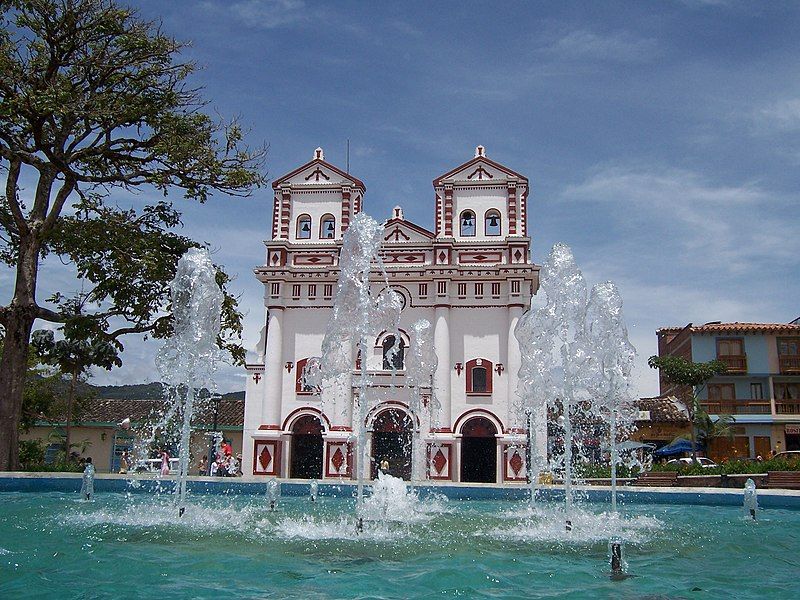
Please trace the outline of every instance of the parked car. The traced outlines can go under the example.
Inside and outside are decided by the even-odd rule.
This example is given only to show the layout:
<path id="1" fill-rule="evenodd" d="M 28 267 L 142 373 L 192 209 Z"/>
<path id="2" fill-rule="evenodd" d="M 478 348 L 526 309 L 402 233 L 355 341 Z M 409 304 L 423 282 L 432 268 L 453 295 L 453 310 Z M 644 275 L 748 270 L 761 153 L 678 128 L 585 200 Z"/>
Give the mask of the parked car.
<path id="1" fill-rule="evenodd" d="M 697 457 L 697 461 L 700 466 L 704 468 L 712 468 L 719 466 L 714 461 L 706 457 Z M 668 461 L 667 464 L 671 464 L 690 465 L 694 464 L 691 457 L 682 457 L 684 458 L 673 459 Z"/>

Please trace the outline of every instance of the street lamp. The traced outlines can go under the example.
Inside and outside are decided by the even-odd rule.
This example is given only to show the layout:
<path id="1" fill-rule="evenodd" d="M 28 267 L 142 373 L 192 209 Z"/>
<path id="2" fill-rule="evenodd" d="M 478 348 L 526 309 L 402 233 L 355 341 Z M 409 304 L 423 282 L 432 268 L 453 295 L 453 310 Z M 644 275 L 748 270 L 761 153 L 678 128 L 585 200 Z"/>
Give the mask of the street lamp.
<path id="1" fill-rule="evenodd" d="M 215 393 L 210 397 L 214 407 L 213 420 L 213 431 L 211 435 L 207 464 L 207 475 L 211 475 L 211 469 L 212 461 L 216 460 L 216 452 L 218 437 L 218 419 L 220 403 L 222 399 L 222 395 L 218 393 Z"/>

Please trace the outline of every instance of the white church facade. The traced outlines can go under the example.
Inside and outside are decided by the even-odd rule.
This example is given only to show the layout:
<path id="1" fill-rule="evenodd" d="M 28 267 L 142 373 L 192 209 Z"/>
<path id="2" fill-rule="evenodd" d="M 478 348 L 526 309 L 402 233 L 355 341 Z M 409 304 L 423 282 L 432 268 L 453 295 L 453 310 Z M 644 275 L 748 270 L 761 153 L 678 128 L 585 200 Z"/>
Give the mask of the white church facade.
<path id="1" fill-rule="evenodd" d="M 425 478 L 443 481 L 511 482 L 526 480 L 524 427 L 514 409 L 520 353 L 513 329 L 538 288 L 539 268 L 531 261 L 528 229 L 529 183 L 526 177 L 488 158 L 480 145 L 471 159 L 433 180 L 435 225 L 432 231 L 404 219 L 402 208 L 396 207 L 385 223 L 382 256 L 390 285 L 403 299 L 400 327 L 401 347 L 408 349 L 411 325 L 422 318 L 432 323 L 437 364 L 432 391 L 441 406 L 435 426 L 409 414 L 410 389 L 404 386 L 404 359 L 398 355 L 392 376 L 392 334 L 378 335 L 367 358 L 367 368 L 375 385 L 365 424 L 373 474 L 378 462 L 386 459 L 393 475 L 409 478 L 411 428 L 420 427 L 425 450 Z M 360 180 L 327 162 L 319 148 L 311 161 L 273 182 L 274 198 L 271 238 L 266 243 L 266 260 L 254 273 L 264 285 L 266 323 L 255 361 L 248 363 L 243 439 L 243 473 L 251 476 L 327 479 L 355 478 L 354 430 L 351 387 L 344 406 L 336 406 L 302 384 L 301 377 L 307 358 L 319 355 L 335 297 L 342 237 L 355 214 L 363 210 L 366 187 Z M 355 358 L 353 371 L 360 367 L 360 357 Z"/>

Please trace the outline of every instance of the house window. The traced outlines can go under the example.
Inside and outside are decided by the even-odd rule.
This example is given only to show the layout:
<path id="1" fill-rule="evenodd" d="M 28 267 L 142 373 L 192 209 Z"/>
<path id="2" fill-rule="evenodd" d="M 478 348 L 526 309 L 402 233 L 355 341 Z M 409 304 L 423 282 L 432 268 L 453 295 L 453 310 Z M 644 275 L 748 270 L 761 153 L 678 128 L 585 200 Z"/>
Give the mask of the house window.
<path id="1" fill-rule="evenodd" d="M 301 288 L 300 284 L 293 284 L 292 289 L 292 297 L 297 300 L 300 296 L 301 292 Z"/>
<path id="2" fill-rule="evenodd" d="M 717 340 L 717 359 L 725 364 L 729 372 L 738 373 L 743 373 L 747 371 L 747 365 L 744 350 L 744 340 L 740 338 L 726 338 Z"/>
<path id="3" fill-rule="evenodd" d="M 736 337 L 735 339 L 721 339 L 717 340 L 717 353 L 718 357 L 736 356 L 737 357 L 744 355 L 744 340 Z"/>
<path id="4" fill-rule="evenodd" d="M 490 209 L 485 214 L 485 236 L 500 236 L 502 232 L 501 220 L 501 216 L 499 211 L 495 209 Z"/>
<path id="5" fill-rule="evenodd" d="M 783 383 L 775 382 L 774 384 L 775 400 L 796 400 L 800 399 L 800 384 L 796 383 Z"/>
<path id="6" fill-rule="evenodd" d="M 423 298 L 427 297 L 428 291 L 428 287 L 427 283 L 420 283 L 419 286 L 419 295 L 422 299 Z"/>
<path id="7" fill-rule="evenodd" d="M 761 383 L 750 383 L 750 398 L 754 400 L 759 400 L 763 399 L 763 388 Z"/>
<path id="8" fill-rule="evenodd" d="M 475 213 L 470 210 L 466 210 L 461 213 L 460 220 L 460 235 L 463 237 L 471 237 L 476 235 L 476 222 Z"/>
<path id="9" fill-rule="evenodd" d="M 778 348 L 779 369 L 780 373 L 789 374 L 796 374 L 800 373 L 800 338 L 778 338 L 777 342 Z"/>
<path id="10" fill-rule="evenodd" d="M 402 338 L 397 338 L 393 335 L 387 335 L 382 342 L 383 358 L 383 370 L 404 370 L 404 354 L 405 344 Z"/>
<path id="11" fill-rule="evenodd" d="M 466 362 L 466 394 L 487 395 L 492 394 L 492 363 L 486 359 L 478 358 Z"/>
<path id="12" fill-rule="evenodd" d="M 511 283 L 511 293 L 514 294 L 519 294 L 520 292 L 520 284 L 519 280 L 512 280 Z"/>
<path id="13" fill-rule="evenodd" d="M 464 298 L 462 297 L 466 297 L 466 283 L 459 283 L 458 286 L 458 296 Z"/>
<path id="14" fill-rule="evenodd" d="M 330 299 L 332 296 L 332 284 L 324 284 L 323 289 L 323 295 L 326 299 Z"/>
<path id="15" fill-rule="evenodd" d="M 447 282 L 445 281 L 438 281 L 437 284 L 437 294 L 440 295 L 446 295 L 447 293 Z"/>
<path id="16" fill-rule="evenodd" d="M 499 297 L 500 295 L 500 284 L 499 282 L 495 282 L 490 285 L 492 285 L 491 290 L 493 298 L 494 297 Z"/>
<path id="17" fill-rule="evenodd" d="M 323 216 L 320 223 L 320 239 L 334 239 L 336 231 L 336 224 L 335 217 L 329 214 Z"/>
<path id="18" fill-rule="evenodd" d="M 316 296 L 317 287 L 316 284 L 310 284 L 308 287 L 308 297 L 311 299 L 315 298 Z"/>
<path id="19" fill-rule="evenodd" d="M 272 282 L 271 285 L 271 296 L 275 297 L 279 296 L 280 292 L 280 283 L 278 282 Z"/>
<path id="20" fill-rule="evenodd" d="M 708 384 L 708 395 L 710 401 L 731 401 L 735 400 L 735 388 L 734 384 Z"/>
<path id="21" fill-rule="evenodd" d="M 311 216 L 305 214 L 298 217 L 297 222 L 297 230 L 296 235 L 297 239 L 311 239 Z"/>
<path id="22" fill-rule="evenodd" d="M 483 287 L 484 289 L 483 283 L 475 283 L 475 296 L 479 298 L 483 297 Z"/>

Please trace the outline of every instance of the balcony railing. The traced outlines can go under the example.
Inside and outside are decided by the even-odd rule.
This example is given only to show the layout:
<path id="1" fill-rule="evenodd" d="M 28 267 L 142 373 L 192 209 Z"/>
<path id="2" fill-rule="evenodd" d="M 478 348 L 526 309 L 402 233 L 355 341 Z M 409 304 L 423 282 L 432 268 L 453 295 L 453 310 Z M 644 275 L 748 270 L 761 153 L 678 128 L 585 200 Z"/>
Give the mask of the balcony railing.
<path id="1" fill-rule="evenodd" d="M 747 372 L 747 359 L 746 355 L 737 356 L 731 355 L 723 355 L 716 358 L 727 366 L 727 373 L 736 374 Z"/>
<path id="2" fill-rule="evenodd" d="M 779 365 L 780 373 L 785 374 L 800 374 L 800 355 L 779 355 Z"/>
<path id="3" fill-rule="evenodd" d="M 776 414 L 783 415 L 795 415 L 800 414 L 800 400 L 775 400 L 775 409 Z"/>
<path id="4" fill-rule="evenodd" d="M 708 414 L 753 415 L 771 414 L 771 403 L 767 400 L 762 400 L 758 401 L 726 402 L 707 402 L 701 403 L 701 406 Z"/>

